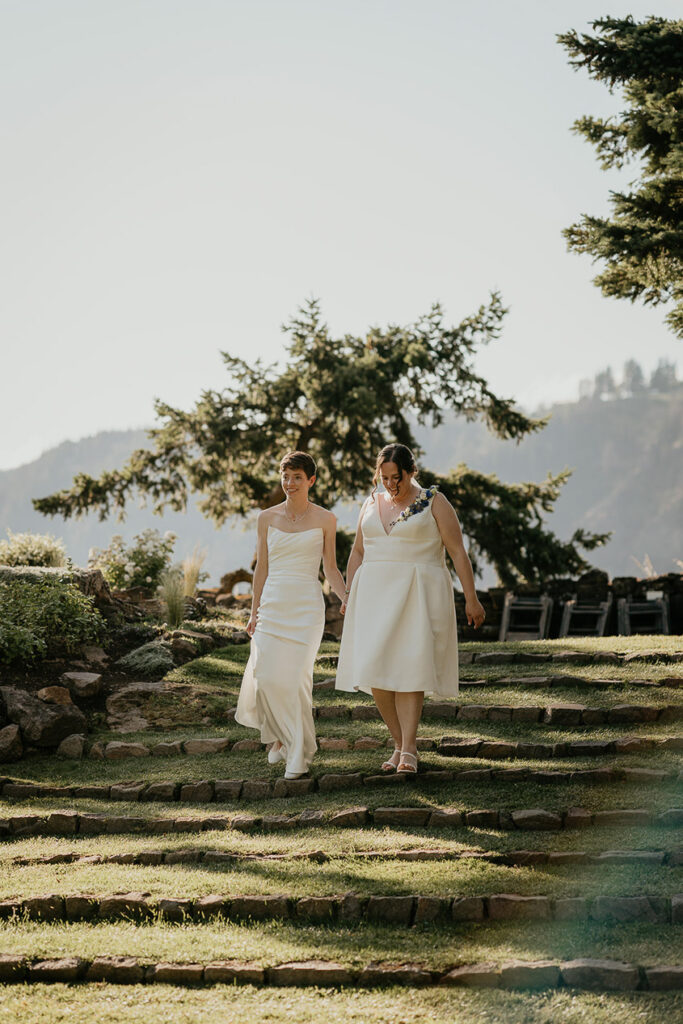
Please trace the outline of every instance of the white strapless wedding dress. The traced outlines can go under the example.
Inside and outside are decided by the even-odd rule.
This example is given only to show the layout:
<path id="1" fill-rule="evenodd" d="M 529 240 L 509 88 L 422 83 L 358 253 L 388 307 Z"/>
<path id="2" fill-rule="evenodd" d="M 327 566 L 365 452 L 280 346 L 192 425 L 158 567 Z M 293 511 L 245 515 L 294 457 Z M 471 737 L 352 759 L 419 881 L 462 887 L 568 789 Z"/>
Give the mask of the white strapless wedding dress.
<path id="1" fill-rule="evenodd" d="M 262 743 L 281 742 L 287 751 L 286 768 L 291 773 L 306 773 L 317 748 L 312 710 L 313 665 L 323 634 L 325 618 L 325 606 L 318 575 L 323 549 L 323 532 L 321 528 L 291 533 L 269 526 L 267 539 L 268 551 L 268 573 L 263 590 L 249 659 L 243 676 L 235 718 L 239 725 L 259 729 Z"/>
<path id="2" fill-rule="evenodd" d="M 425 506 L 421 511 L 397 522 L 387 534 L 379 513 L 379 493 L 367 503 L 361 521 L 364 550 L 363 560 L 353 579 L 344 621 L 335 689 L 346 691 L 360 690 L 370 694 L 372 688 L 403 692 L 420 691 L 451 697 L 458 693 L 458 656 L 453 584 L 445 562 L 445 550 L 431 507 L 434 492 L 422 489 L 421 496 Z"/>

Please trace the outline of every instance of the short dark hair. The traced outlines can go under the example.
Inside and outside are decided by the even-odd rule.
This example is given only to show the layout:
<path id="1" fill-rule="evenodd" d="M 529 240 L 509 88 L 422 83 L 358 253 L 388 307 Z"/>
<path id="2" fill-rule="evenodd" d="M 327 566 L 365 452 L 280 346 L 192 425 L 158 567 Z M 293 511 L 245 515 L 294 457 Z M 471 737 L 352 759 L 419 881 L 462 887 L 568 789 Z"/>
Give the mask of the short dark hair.
<path id="1" fill-rule="evenodd" d="M 315 461 L 308 453 L 297 451 L 289 451 L 281 460 L 279 469 L 281 474 L 288 469 L 296 470 L 300 469 L 305 472 L 308 479 L 316 475 L 317 470 Z"/>

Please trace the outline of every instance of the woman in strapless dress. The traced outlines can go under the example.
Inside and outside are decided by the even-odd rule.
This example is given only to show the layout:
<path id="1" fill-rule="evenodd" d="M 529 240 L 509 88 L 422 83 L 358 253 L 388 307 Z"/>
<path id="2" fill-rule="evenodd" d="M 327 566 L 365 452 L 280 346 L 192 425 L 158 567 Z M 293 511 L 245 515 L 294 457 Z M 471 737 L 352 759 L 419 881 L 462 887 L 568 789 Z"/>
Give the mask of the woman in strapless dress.
<path id="1" fill-rule="evenodd" d="M 453 697 L 458 693 L 457 632 L 452 580 L 444 556 L 447 549 L 464 590 L 467 621 L 477 628 L 484 622 L 485 612 L 476 595 L 473 573 L 455 511 L 445 497 L 434 487 L 423 489 L 415 482 L 416 466 L 411 450 L 402 444 L 391 444 L 382 449 L 376 463 L 373 492 L 362 507 L 355 540 L 347 568 L 347 604 L 336 681 L 337 690 L 370 692 L 396 745 L 392 756 L 382 765 L 383 771 L 417 772 L 416 736 L 425 694 Z M 381 479 L 384 491 L 376 491 Z"/>
<path id="2" fill-rule="evenodd" d="M 259 513 L 257 532 L 257 562 L 254 574 L 252 608 L 247 630 L 252 639 L 250 656 L 243 676 L 235 718 L 239 724 L 260 730 L 261 742 L 271 745 L 268 755 L 269 763 L 286 762 L 285 778 L 294 779 L 306 773 L 317 748 L 312 710 L 313 665 L 323 634 L 325 619 L 325 607 L 319 576 L 321 557 L 326 578 L 339 598 L 344 599 L 344 580 L 336 565 L 336 519 L 333 513 L 309 501 L 309 491 L 315 482 L 316 464 L 309 454 L 301 452 L 290 452 L 281 460 L 280 469 L 285 501 Z"/>

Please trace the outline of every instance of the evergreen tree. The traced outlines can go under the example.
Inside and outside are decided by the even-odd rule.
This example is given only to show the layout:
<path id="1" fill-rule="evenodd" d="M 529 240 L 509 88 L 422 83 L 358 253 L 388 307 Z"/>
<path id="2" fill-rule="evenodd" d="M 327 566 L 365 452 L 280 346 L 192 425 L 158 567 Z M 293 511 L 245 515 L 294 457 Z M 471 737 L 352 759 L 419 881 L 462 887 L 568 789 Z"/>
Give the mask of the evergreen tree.
<path id="1" fill-rule="evenodd" d="M 78 516 L 95 509 L 102 520 L 115 511 L 122 517 L 127 502 L 140 495 L 151 500 L 154 511 L 185 509 L 190 493 L 200 494 L 199 508 L 219 526 L 229 515 L 272 506 L 283 498 L 278 475 L 278 460 L 287 449 L 306 449 L 319 464 L 315 498 L 330 508 L 341 498 L 353 498 L 368 490 L 377 452 L 388 441 L 403 442 L 419 454 L 411 423 L 440 425 L 447 411 L 454 411 L 469 420 L 480 419 L 499 437 L 517 440 L 544 427 L 546 420 L 529 418 L 514 408 L 513 400 L 497 397 L 472 367 L 475 350 L 498 336 L 506 312 L 497 293 L 489 302 L 455 328 L 446 325 L 439 305 L 411 326 L 371 327 L 364 336 L 333 338 L 321 318 L 318 301 L 310 301 L 284 328 L 289 337 L 284 368 L 250 363 L 223 352 L 230 383 L 223 391 L 205 391 L 193 411 L 187 412 L 157 401 L 155 409 L 163 424 L 150 431 L 151 448 L 136 450 L 123 469 L 104 473 L 98 478 L 78 473 L 71 488 L 33 502 L 36 509 L 48 515 Z M 540 483 L 509 485 L 461 466 L 444 478 L 425 470 L 420 480 L 439 483 L 459 513 L 476 563 L 478 554 L 489 559 L 506 585 L 522 577 L 531 581 L 581 572 L 588 566 L 577 548 L 593 549 L 608 538 L 578 530 L 568 543 L 560 540 L 542 524 L 569 475 L 567 470 Z"/>
<path id="2" fill-rule="evenodd" d="M 655 391 L 666 393 L 675 389 L 677 382 L 676 364 L 664 358 L 659 360 L 657 367 L 653 371 L 650 378 L 650 388 Z"/>
<path id="3" fill-rule="evenodd" d="M 646 387 L 644 374 L 641 366 L 635 359 L 630 359 L 624 363 L 623 372 L 623 388 L 626 393 L 631 395 L 635 395 L 643 393 Z"/>
<path id="4" fill-rule="evenodd" d="M 612 370 L 609 366 L 595 375 L 594 382 L 594 397 L 599 398 L 605 397 L 610 398 L 616 397 L 617 389 Z"/>
<path id="5" fill-rule="evenodd" d="M 596 35 L 577 34 L 574 30 L 557 37 L 565 47 L 575 68 L 585 68 L 591 77 L 606 84 L 609 90 L 622 89 L 626 107 L 619 116 L 605 120 L 588 116 L 578 119 L 572 128 L 595 146 L 602 169 L 619 168 L 637 159 L 640 173 L 628 192 L 611 192 L 612 215 L 608 218 L 586 215 L 564 232 L 570 250 L 591 255 L 603 268 L 593 281 L 606 296 L 619 297 L 652 305 L 671 303 L 666 322 L 677 335 L 683 338 L 683 21 L 651 17 L 639 23 L 630 16 L 620 18 L 603 17 L 591 23 Z"/>

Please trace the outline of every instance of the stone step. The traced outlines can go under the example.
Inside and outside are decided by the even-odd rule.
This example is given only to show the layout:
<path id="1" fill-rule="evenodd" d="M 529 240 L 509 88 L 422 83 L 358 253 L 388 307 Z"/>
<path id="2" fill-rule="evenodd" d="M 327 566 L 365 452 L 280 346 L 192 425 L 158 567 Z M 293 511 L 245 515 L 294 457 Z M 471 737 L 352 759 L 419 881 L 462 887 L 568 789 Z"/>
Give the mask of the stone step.
<path id="1" fill-rule="evenodd" d="M 680 827 L 683 823 L 683 808 L 676 807 L 657 812 L 647 808 L 605 810 L 592 812 L 586 808 L 574 807 L 557 812 L 541 808 L 522 808 L 511 811 L 493 808 L 466 810 L 446 807 L 406 806 L 377 807 L 354 806 L 338 808 L 327 813 L 322 810 L 305 810 L 297 814 L 258 815 L 246 814 L 149 818 L 141 816 L 82 813 L 71 810 L 53 812 L 45 816 L 30 814 L 0 819 L 0 838 L 9 839 L 36 835 L 55 836 L 85 835 L 199 833 L 206 831 L 232 829 L 242 832 L 281 832 L 304 828 L 375 827 L 423 828 L 437 830 L 448 828 L 485 828 L 528 831 L 553 831 L 594 827 Z"/>
<path id="2" fill-rule="evenodd" d="M 635 687 L 655 691 L 659 689 L 677 689 L 683 687 L 683 675 L 669 676 L 654 680 L 639 678 L 632 679 L 587 677 L 568 674 L 557 674 L 553 675 L 527 675 L 504 676 L 491 675 L 485 678 L 470 678 L 460 679 L 459 685 L 461 689 L 510 687 L 514 689 L 527 690 L 551 688 L 585 689 L 591 691 L 614 688 Z"/>
<path id="3" fill-rule="evenodd" d="M 109 855 L 81 854 L 75 851 L 30 858 L 16 857 L 10 862 L 15 866 L 70 864 L 128 864 L 137 866 L 191 864 L 220 867 L 254 861 L 259 863 L 301 860 L 315 863 L 344 862 L 351 860 L 372 860 L 408 862 L 443 862 L 475 860 L 502 866 L 540 867 L 573 865 L 608 866 L 628 864 L 642 864 L 652 866 L 683 867 L 683 847 L 669 850 L 607 850 L 595 852 L 575 851 L 553 852 L 521 849 L 508 852 L 470 850 L 463 851 L 444 848 L 419 848 L 390 851 L 383 849 L 329 854 L 322 850 L 281 853 L 274 852 L 248 853 L 206 848 L 193 848 L 166 850 L 146 850 Z"/>
<path id="4" fill-rule="evenodd" d="M 480 666 L 557 664 L 586 665 L 676 664 L 683 662 L 683 651 L 671 651 L 656 649 L 626 653 L 617 651 L 606 651 L 592 652 L 572 650 L 556 650 L 548 649 L 536 651 L 487 650 L 488 645 L 482 645 L 483 649 L 475 651 L 458 650 L 458 661 L 460 666 L 476 664 Z M 321 655 L 316 658 L 316 665 L 325 665 L 336 666 L 338 662 L 338 654 Z"/>
<path id="5" fill-rule="evenodd" d="M 484 785 L 508 782 L 512 783 L 601 785 L 608 784 L 665 785 L 681 780 L 682 772 L 671 768 L 605 768 L 564 771 L 518 768 L 496 768 L 424 770 L 414 775 L 407 773 L 368 775 L 361 772 L 328 773 L 291 780 L 280 778 L 168 781 L 149 782 L 137 780 L 122 781 L 116 784 L 57 787 L 19 782 L 5 782 L 0 789 L 3 799 L 30 800 L 61 798 L 72 800 L 90 799 L 132 802 L 230 803 L 278 799 L 316 794 L 324 795 L 350 789 L 407 786 L 422 788 L 433 786 L 460 785 L 464 782 Z"/>
<path id="6" fill-rule="evenodd" d="M 138 922 L 160 920 L 178 923 L 189 921 L 202 923 L 220 918 L 233 921 L 285 920 L 324 923 L 337 922 L 347 924 L 362 922 L 410 926 L 419 923 L 477 922 L 481 924 L 513 921 L 536 922 L 585 920 L 607 924 L 637 923 L 660 924 L 683 924 L 683 894 L 666 897 L 641 895 L 637 896 L 559 897 L 497 893 L 481 896 L 460 896 L 455 894 L 442 897 L 381 895 L 360 896 L 353 892 L 333 896 L 251 895 L 208 894 L 196 899 L 154 896 L 140 892 L 107 894 L 49 894 L 21 899 L 0 900 L 0 919 L 6 921 L 19 919 L 44 922 L 132 920 Z"/>
<path id="7" fill-rule="evenodd" d="M 561 962 L 556 960 L 514 961 L 461 964 L 446 969 L 432 969 L 423 963 L 373 962 L 360 966 L 319 959 L 287 962 L 265 967 L 253 962 L 234 960 L 217 960 L 209 962 L 152 962 L 131 956 L 119 955 L 88 958 L 64 955 L 49 959 L 30 958 L 15 954 L 0 955 L 0 983 L 9 984 L 74 983 L 163 984 L 181 987 L 220 984 L 245 984 L 263 986 L 323 987 L 328 986 L 368 988 L 398 985 L 412 987 L 435 985 L 519 990 L 568 988 L 595 991 L 673 991 L 683 989 L 683 966 L 673 965 L 642 966 L 617 960 L 584 958 Z"/>

